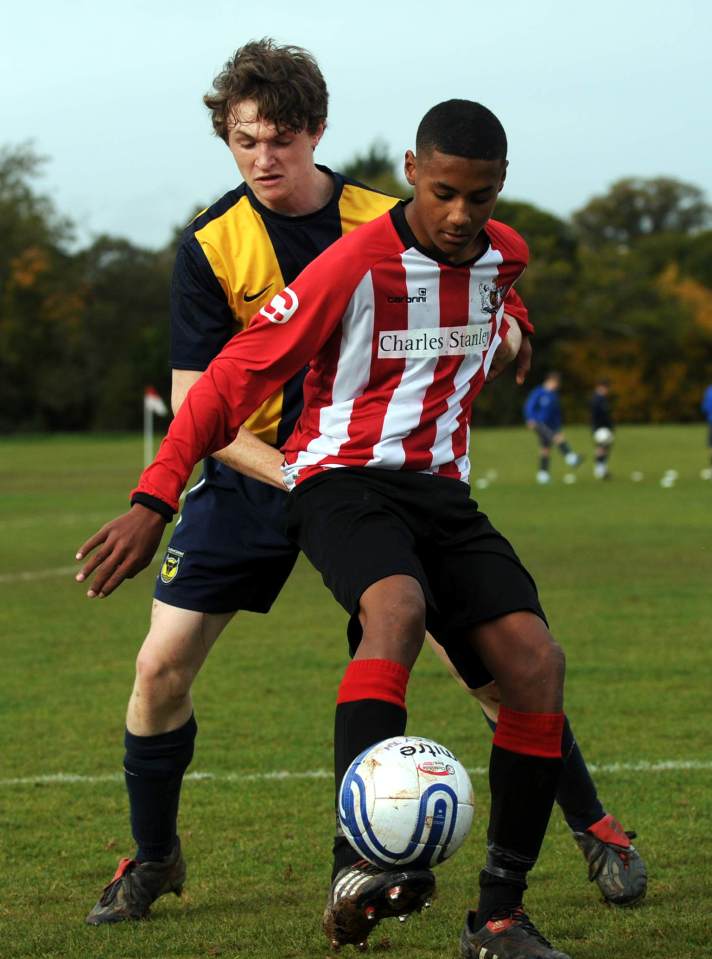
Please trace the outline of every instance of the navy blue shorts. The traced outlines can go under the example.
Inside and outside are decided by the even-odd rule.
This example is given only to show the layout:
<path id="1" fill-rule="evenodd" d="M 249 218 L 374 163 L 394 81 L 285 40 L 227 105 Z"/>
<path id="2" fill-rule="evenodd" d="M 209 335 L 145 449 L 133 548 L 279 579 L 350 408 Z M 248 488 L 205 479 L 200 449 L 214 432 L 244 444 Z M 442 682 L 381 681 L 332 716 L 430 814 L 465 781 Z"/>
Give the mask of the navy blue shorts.
<path id="1" fill-rule="evenodd" d="M 285 510 L 288 493 L 234 473 L 232 488 L 202 480 L 188 493 L 157 577 L 154 598 L 171 606 L 207 613 L 224 613 L 242 610 L 264 613 L 268 612 L 290 574 L 299 552 L 298 548 L 287 539 L 285 532 Z"/>

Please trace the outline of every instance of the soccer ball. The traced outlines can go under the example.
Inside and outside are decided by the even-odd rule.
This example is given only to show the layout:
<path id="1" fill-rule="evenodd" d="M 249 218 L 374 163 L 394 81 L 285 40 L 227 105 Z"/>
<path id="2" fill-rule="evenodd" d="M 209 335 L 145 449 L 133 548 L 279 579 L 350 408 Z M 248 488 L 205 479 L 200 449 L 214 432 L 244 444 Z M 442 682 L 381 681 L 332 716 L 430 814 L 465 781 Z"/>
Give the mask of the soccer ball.
<path id="1" fill-rule="evenodd" d="M 474 798 L 471 782 L 465 769 L 448 749 L 430 740 L 418 737 L 402 736 L 382 741 L 361 753 L 351 764 L 340 787 L 338 815 L 343 832 L 351 845 L 363 858 L 384 869 L 398 867 L 429 868 L 454 854 L 464 841 L 471 828 L 474 811 Z"/>
<path id="2" fill-rule="evenodd" d="M 600 446 L 608 446 L 612 445 L 614 438 L 613 432 L 608 427 L 600 427 L 594 431 L 593 438 L 596 444 Z"/>

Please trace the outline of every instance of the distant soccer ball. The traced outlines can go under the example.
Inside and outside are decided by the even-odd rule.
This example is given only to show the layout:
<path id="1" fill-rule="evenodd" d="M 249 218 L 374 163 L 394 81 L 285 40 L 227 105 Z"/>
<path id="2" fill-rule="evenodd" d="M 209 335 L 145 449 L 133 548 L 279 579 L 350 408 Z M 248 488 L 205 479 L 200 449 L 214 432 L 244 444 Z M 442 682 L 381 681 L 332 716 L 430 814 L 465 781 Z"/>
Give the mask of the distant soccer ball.
<path id="1" fill-rule="evenodd" d="M 600 427 L 593 432 L 593 438 L 595 443 L 600 446 L 608 446 L 612 445 L 614 438 L 613 432 L 608 427 Z"/>
<path id="2" fill-rule="evenodd" d="M 465 769 L 447 748 L 430 740 L 418 737 L 402 736 L 385 740 L 367 749 L 352 762 L 340 786 L 338 815 L 343 831 L 352 847 L 364 858 L 383 869 L 398 867 L 429 868 L 454 854 L 469 833 L 474 816 L 474 798 L 471 782 Z"/>

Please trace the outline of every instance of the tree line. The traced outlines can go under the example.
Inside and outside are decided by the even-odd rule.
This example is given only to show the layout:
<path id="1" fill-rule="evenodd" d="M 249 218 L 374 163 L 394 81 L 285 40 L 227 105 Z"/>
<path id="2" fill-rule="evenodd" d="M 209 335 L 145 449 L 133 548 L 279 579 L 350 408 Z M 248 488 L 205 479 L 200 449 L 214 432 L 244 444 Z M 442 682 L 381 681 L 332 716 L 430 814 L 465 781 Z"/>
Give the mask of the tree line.
<path id="1" fill-rule="evenodd" d="M 495 215 L 521 232 L 531 248 L 531 264 L 518 285 L 535 325 L 533 384 L 550 368 L 561 371 L 568 420 L 585 419 L 588 396 L 596 380 L 604 375 L 611 381 L 617 419 L 631 423 L 698 420 L 701 393 L 712 378 L 712 212 L 701 189 L 668 177 L 622 179 L 565 220 L 528 203 L 501 198 Z M 121 237 L 101 236 L 84 248 L 76 249 L 72 223 L 38 187 L 44 161 L 29 144 L 0 149 L 0 432 L 136 429 L 141 425 L 143 389 L 151 383 L 167 398 L 171 389 L 168 362 L 168 289 L 179 229 L 162 250 L 146 250 Z M 389 193 L 406 194 L 387 149 L 377 142 L 346 166 L 344 172 Z M 520 422 L 522 396 L 505 377 L 486 389 L 476 403 L 476 422 L 495 424 Z"/>

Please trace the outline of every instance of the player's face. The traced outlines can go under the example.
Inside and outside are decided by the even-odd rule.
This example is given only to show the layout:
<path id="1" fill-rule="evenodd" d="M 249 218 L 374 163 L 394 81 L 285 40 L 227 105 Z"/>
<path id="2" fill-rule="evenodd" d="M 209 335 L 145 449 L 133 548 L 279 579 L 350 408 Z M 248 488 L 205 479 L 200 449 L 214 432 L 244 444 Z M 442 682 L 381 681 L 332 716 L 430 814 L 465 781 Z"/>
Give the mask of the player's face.
<path id="1" fill-rule="evenodd" d="M 278 131 L 274 124 L 259 117 L 254 101 L 244 100 L 235 105 L 228 120 L 228 145 L 244 180 L 261 203 L 277 212 L 293 216 L 304 212 L 304 185 L 313 182 L 316 172 L 313 153 L 323 133 L 323 125 L 313 134 L 306 132 Z"/>
<path id="2" fill-rule="evenodd" d="M 463 158 L 434 150 L 417 157 L 409 150 L 405 159 L 405 176 L 414 189 L 414 200 L 406 209 L 410 226 L 421 245 L 445 256 L 454 263 L 463 262 L 484 252 L 484 240 L 481 233 L 494 208 L 505 179 L 507 162 L 503 160 L 492 161 Z"/>

